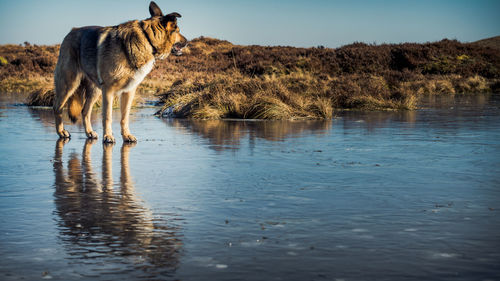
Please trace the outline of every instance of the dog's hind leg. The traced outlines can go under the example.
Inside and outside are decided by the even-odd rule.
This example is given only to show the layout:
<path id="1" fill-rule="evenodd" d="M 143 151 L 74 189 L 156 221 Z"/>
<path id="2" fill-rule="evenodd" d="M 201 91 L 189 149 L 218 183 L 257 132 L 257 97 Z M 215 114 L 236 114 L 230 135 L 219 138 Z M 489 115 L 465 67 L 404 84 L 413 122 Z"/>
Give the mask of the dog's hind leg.
<path id="1" fill-rule="evenodd" d="M 116 92 L 109 89 L 103 89 L 102 98 L 102 111 L 103 133 L 103 142 L 106 143 L 115 143 L 115 138 L 113 137 L 112 128 L 112 114 L 114 94 Z"/>
<path id="2" fill-rule="evenodd" d="M 55 119 L 55 124 L 56 130 L 60 138 L 70 138 L 69 132 L 65 130 L 62 119 L 63 109 L 65 105 L 68 100 L 73 94 L 79 85 L 81 81 L 81 74 L 77 70 L 76 62 L 66 61 L 60 59 L 56 67 L 55 74 L 55 96 L 54 101 L 53 108 Z"/>
<path id="3" fill-rule="evenodd" d="M 137 142 L 137 139 L 131 133 L 130 135 L 129 124 L 129 116 L 131 107 L 135 93 L 135 89 L 130 90 L 132 91 L 122 93 L 121 98 L 121 131 L 122 137 L 124 142 Z"/>
<path id="4" fill-rule="evenodd" d="M 95 86 L 91 81 L 85 80 L 86 93 L 84 106 L 82 111 L 83 119 L 83 123 L 85 130 L 87 138 L 92 139 L 98 139 L 98 134 L 92 129 L 91 120 L 91 115 L 93 106 L 98 99 L 101 94 L 101 90 Z"/>

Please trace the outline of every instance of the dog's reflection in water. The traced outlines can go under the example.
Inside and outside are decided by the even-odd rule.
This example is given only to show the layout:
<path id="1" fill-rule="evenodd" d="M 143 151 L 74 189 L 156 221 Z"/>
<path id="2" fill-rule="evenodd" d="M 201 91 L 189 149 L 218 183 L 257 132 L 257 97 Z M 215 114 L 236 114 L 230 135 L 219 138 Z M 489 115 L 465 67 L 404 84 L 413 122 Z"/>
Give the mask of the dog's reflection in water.
<path id="1" fill-rule="evenodd" d="M 129 167 L 129 152 L 136 144 L 125 142 L 121 148 L 120 171 L 120 177 L 119 184 L 115 185 L 113 181 L 112 166 L 113 144 L 103 144 L 102 170 L 102 178 L 96 175 L 91 159 L 91 150 L 96 140 L 87 140 L 84 145 L 81 162 L 77 153 L 71 153 L 65 170 L 63 159 L 63 147 L 70 140 L 66 139 L 59 139 L 56 144 L 53 164 L 55 176 L 55 190 L 54 197 L 60 237 L 70 257 L 91 266 L 91 270 L 95 270 L 101 273 L 116 273 L 120 270 L 138 272 L 147 277 L 171 274 L 177 268 L 179 261 L 179 255 L 182 245 L 179 235 L 180 228 L 172 222 L 180 219 L 172 213 L 167 217 L 163 213 L 161 218 L 155 216 L 141 204 L 141 200 L 135 195 Z M 166 219 L 172 219 L 167 226 Z M 105 272 L 108 268 L 112 272 Z"/>

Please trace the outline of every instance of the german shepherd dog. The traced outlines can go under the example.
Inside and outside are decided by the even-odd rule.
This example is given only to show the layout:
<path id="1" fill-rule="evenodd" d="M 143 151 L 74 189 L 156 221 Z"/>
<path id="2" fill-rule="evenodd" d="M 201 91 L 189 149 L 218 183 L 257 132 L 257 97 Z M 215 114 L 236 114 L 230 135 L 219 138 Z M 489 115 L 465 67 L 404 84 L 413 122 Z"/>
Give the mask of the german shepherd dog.
<path id="1" fill-rule="evenodd" d="M 133 98 L 137 87 L 152 69 L 156 60 L 166 58 L 171 53 L 178 55 L 182 54 L 182 50 L 187 44 L 186 38 L 180 34 L 176 19 L 182 16 L 176 12 L 164 15 L 156 3 L 151 2 L 149 8 L 151 17 L 142 21 L 134 20 L 115 26 L 106 27 L 90 26 L 72 29 L 62 42 L 54 76 L 55 80 L 55 97 L 53 106 L 56 130 L 60 138 L 70 138 L 69 132 L 64 129 L 62 118 L 63 107 L 68 103 L 68 114 L 74 123 L 81 113 L 83 117 L 83 123 L 87 137 L 94 140 L 98 137 L 96 132 L 91 128 L 90 117 L 93 106 L 102 93 L 103 99 L 102 105 L 103 123 L 103 143 L 115 143 L 112 131 L 112 109 L 114 95 L 121 95 L 121 132 L 124 142 L 137 142 L 136 138 L 129 132 L 129 114 Z"/>

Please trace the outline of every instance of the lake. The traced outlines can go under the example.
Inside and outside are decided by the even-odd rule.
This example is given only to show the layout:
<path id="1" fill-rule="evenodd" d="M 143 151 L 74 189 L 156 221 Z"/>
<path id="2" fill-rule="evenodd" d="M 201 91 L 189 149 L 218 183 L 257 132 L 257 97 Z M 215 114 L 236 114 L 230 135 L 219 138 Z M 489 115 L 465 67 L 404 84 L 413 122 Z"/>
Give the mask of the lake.
<path id="1" fill-rule="evenodd" d="M 66 125 L 73 138 L 69 141 L 58 140 L 51 109 L 19 106 L 15 98 L 1 97 L 0 110 L 0 279 L 5 280 L 390 280 L 500 280 L 500 95 L 458 95 L 424 98 L 419 110 L 398 112 L 338 112 L 332 121 L 268 121 L 246 120 L 203 121 L 157 118 L 152 115 L 158 108 L 148 107 L 133 110 L 131 118 L 131 131 L 140 141 L 136 144 L 122 144 L 118 114 L 114 115 L 113 128 L 118 142 L 114 145 L 103 145 L 100 113 L 94 113 L 94 126 L 101 139 L 87 142 L 82 125 Z"/>

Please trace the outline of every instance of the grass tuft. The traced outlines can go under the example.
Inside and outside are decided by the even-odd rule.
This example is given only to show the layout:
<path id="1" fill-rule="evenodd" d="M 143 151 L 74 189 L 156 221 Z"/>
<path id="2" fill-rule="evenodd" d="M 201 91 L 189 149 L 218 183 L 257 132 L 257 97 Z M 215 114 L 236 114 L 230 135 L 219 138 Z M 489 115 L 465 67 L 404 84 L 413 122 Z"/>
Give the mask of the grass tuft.
<path id="1" fill-rule="evenodd" d="M 52 88 L 42 88 L 35 90 L 30 93 L 27 100 L 27 105 L 30 106 L 52 106 L 53 104 L 55 94 L 54 93 L 54 89 Z"/>

